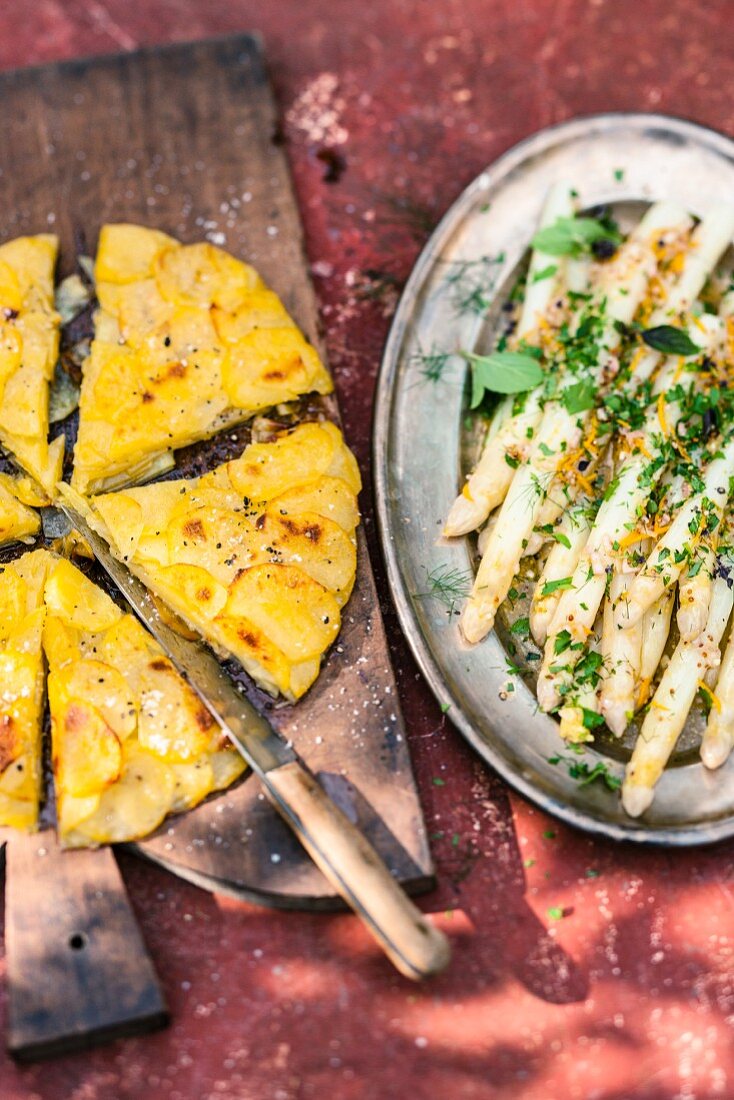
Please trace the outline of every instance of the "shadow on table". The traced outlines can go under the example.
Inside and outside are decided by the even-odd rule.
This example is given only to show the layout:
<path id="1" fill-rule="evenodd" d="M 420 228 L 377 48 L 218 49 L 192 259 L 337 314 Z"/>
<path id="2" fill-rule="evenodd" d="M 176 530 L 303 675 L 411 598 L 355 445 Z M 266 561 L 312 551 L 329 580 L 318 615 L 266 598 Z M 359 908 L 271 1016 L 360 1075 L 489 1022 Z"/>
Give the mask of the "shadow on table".
<path id="1" fill-rule="evenodd" d="M 472 761 L 472 799 L 463 807 L 452 807 L 452 816 L 461 829 L 450 836 L 438 833 L 434 843 L 440 889 L 423 906 L 433 913 L 461 911 L 471 924 L 455 940 L 451 978 L 453 993 L 459 986 L 464 995 L 514 976 L 533 995 L 552 1004 L 566 1004 L 584 1001 L 589 991 L 589 977 L 555 939 L 553 927 L 547 929 L 528 903 L 526 872 L 515 828 L 508 791 L 504 784 L 478 761 Z M 451 933 L 451 917 L 442 924 Z"/>

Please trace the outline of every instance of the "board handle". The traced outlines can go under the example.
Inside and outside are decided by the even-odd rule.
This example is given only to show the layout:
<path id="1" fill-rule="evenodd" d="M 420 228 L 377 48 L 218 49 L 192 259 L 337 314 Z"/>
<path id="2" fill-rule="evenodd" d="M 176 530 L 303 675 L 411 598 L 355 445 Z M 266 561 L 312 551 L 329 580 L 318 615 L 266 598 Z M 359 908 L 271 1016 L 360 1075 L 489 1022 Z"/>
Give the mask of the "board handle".
<path id="1" fill-rule="evenodd" d="M 163 1026 L 169 1020 L 166 1004 L 127 894 L 111 847 L 63 852 L 52 828 L 32 834 L 7 830 L 6 856 L 5 934 L 8 990 L 7 1046 L 15 1059 L 26 1061 L 61 1054 L 126 1036 L 140 1034 Z"/>
<path id="2" fill-rule="evenodd" d="M 369 841 L 330 799 L 310 772 L 297 760 L 267 772 L 263 778 L 266 792 L 277 809 L 294 831 L 311 858 L 334 887 L 365 924 L 397 969 L 408 978 L 419 980 L 439 972 L 448 964 L 450 953 L 448 941 L 442 932 L 434 927 L 417 908 L 391 874 Z"/>

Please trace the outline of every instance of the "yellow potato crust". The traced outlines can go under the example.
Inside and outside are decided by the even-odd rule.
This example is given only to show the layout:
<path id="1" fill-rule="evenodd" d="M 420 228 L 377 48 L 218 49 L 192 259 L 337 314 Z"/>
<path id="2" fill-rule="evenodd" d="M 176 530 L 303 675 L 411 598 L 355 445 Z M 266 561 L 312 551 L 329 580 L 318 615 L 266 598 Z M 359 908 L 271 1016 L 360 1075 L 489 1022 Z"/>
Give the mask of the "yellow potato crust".
<path id="1" fill-rule="evenodd" d="M 49 445 L 48 441 L 49 419 L 48 414 L 49 388 L 58 357 L 60 319 L 54 307 L 54 274 L 59 242 L 54 235 L 41 235 L 13 239 L 0 246 L 0 443 L 29 474 L 51 495 L 61 474 L 65 441 L 61 435 Z"/>
<path id="2" fill-rule="evenodd" d="M 0 678 L 2 685 L 0 696 L 0 824 L 30 831 L 37 825 L 41 787 L 41 739 L 45 676 L 41 641 L 45 615 L 43 592 L 49 556 L 44 550 L 28 553 L 0 568 Z"/>
<path id="3" fill-rule="evenodd" d="M 165 234 L 138 225 L 106 225 L 101 231 L 94 274 L 100 307 L 95 320 L 95 336 L 84 371 L 72 485 L 81 493 L 100 492 L 150 478 L 171 467 L 173 451 L 266 409 L 309 392 L 331 393 L 332 382 L 318 355 L 289 316 L 278 297 L 264 285 L 255 269 L 207 242 L 185 246 Z"/>
<path id="4" fill-rule="evenodd" d="M 330 422 L 306 423 L 269 441 L 250 444 L 239 457 L 198 478 L 164 482 L 94 497 L 87 514 L 114 551 L 175 612 L 223 654 L 234 656 L 263 689 L 295 701 L 317 678 L 322 657 L 339 633 L 341 611 L 352 589 L 356 572 L 357 494 L 360 488 L 359 469 L 338 428 Z"/>
<path id="5" fill-rule="evenodd" d="M 64 847 L 79 847 L 139 839 L 157 827 L 167 814 L 191 808 L 213 791 L 232 782 L 244 769 L 244 765 L 202 703 L 174 668 L 155 641 L 132 615 L 124 613 L 110 598 L 67 560 L 52 558 L 44 593 L 46 616 L 43 641 L 49 667 L 48 683 L 59 836 Z"/>

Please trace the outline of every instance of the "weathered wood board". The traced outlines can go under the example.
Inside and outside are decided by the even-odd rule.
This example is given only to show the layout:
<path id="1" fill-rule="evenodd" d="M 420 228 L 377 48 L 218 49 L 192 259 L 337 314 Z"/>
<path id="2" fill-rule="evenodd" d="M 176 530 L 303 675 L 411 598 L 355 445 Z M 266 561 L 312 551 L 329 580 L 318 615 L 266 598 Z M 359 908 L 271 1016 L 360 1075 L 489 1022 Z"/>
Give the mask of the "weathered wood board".
<path id="1" fill-rule="evenodd" d="M 0 170 L 4 199 L 0 212 L 0 239 L 51 229 L 61 235 L 61 276 L 73 270 L 80 246 L 93 252 L 99 228 L 105 221 L 133 221 L 157 227 L 189 242 L 207 238 L 255 264 L 309 336 L 318 345 L 316 306 L 304 253 L 300 224 L 258 39 L 246 35 L 24 70 L 0 75 Z M 364 538 L 360 535 L 360 562 L 356 589 L 345 611 L 342 632 L 314 689 L 295 707 L 276 705 L 250 686 L 248 692 L 289 739 L 343 807 L 364 828 L 392 870 L 410 888 L 417 890 L 432 884 L 432 866 Z M 235 789 L 168 823 L 139 849 L 144 855 L 207 887 L 280 906 L 324 908 L 337 904 L 331 889 L 261 795 L 256 781 L 249 777 Z M 181 453 L 178 474 L 198 473 L 240 449 L 248 436 L 246 428 Z M 52 900 L 56 867 L 86 866 L 112 855 L 67 853 L 35 870 Z M 7 864 L 10 877 L 27 869 L 27 840 L 11 841 Z M 22 927 L 25 897 L 9 881 L 8 919 L 12 927 Z M 304 402 L 302 413 L 338 416 L 333 398 L 314 406 Z M 9 937 L 9 955 L 21 950 L 20 939 Z M 143 1004 L 142 1018 L 159 1018 Z M 23 966 L 32 973 L 31 958 L 23 955 Z M 19 974 L 17 955 L 8 970 Z M 63 428 L 73 439 L 74 421 Z"/>
<path id="2" fill-rule="evenodd" d="M 7 846 L 6 929 L 7 976 L 10 990 L 7 1041 L 11 1053 L 21 1060 L 44 1057 L 163 1026 L 169 1015 L 111 849 L 64 853 L 59 848 L 52 828 L 39 833 L 14 837 Z"/>

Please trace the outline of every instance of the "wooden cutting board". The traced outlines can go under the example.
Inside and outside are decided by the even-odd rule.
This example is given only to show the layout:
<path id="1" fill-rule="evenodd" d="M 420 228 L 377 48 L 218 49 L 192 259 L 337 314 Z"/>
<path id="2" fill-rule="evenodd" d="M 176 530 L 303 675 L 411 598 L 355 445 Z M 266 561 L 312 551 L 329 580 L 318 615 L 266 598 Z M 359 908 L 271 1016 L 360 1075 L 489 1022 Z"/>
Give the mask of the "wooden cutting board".
<path id="1" fill-rule="evenodd" d="M 0 239 L 45 231 L 57 231 L 61 240 L 60 275 L 72 272 L 80 247 L 93 252 L 100 226 L 107 221 L 132 221 L 162 229 L 188 243 L 206 238 L 254 264 L 310 338 L 323 351 L 299 219 L 259 40 L 248 34 L 0 74 L 0 168 L 4 199 L 0 212 Z M 431 886 L 433 871 L 365 541 L 360 531 L 357 585 L 344 614 L 342 630 L 316 685 L 296 706 L 277 705 L 249 685 L 248 693 L 295 746 L 335 799 L 365 830 L 394 873 L 413 891 Z M 326 909 L 338 904 L 331 889 L 261 795 L 256 779 L 248 778 L 237 787 L 184 816 L 167 821 L 155 836 L 135 847 L 141 854 L 204 886 L 276 906 Z M 67 852 L 47 861 L 49 844 L 23 841 L 8 859 L 8 928 L 22 928 L 31 885 L 43 877 L 43 888 L 74 912 L 74 944 L 89 942 L 84 913 L 95 928 L 101 917 L 88 904 L 95 856 Z M 190 474 L 212 466 L 228 450 L 238 454 L 247 438 L 246 427 L 214 445 L 200 445 L 182 454 L 178 472 Z M 141 955 L 134 924 L 124 917 L 102 947 L 108 958 Z M 44 969 L 44 938 L 39 927 L 33 939 L 23 938 L 22 957 L 8 959 L 10 975 Z M 16 1016 L 15 1052 L 32 1049 L 32 1005 L 23 1009 L 10 988 Z M 102 852 L 106 890 L 119 910 L 130 911 L 111 855 Z M 143 997 L 141 1015 L 159 1021 L 164 1013 L 163 1001 Z M 319 403 L 328 415 L 339 419 L 334 398 Z M 10 955 L 21 950 L 21 937 L 12 934 L 7 945 Z M 63 1041 L 50 1027 L 47 1048 L 56 1050 Z M 57 872 L 77 860 L 76 874 Z M 119 1026 L 130 1030 L 130 1010 Z M 114 1033 L 113 1021 L 106 1020 L 105 1034 Z M 73 420 L 65 429 L 73 439 Z"/>

